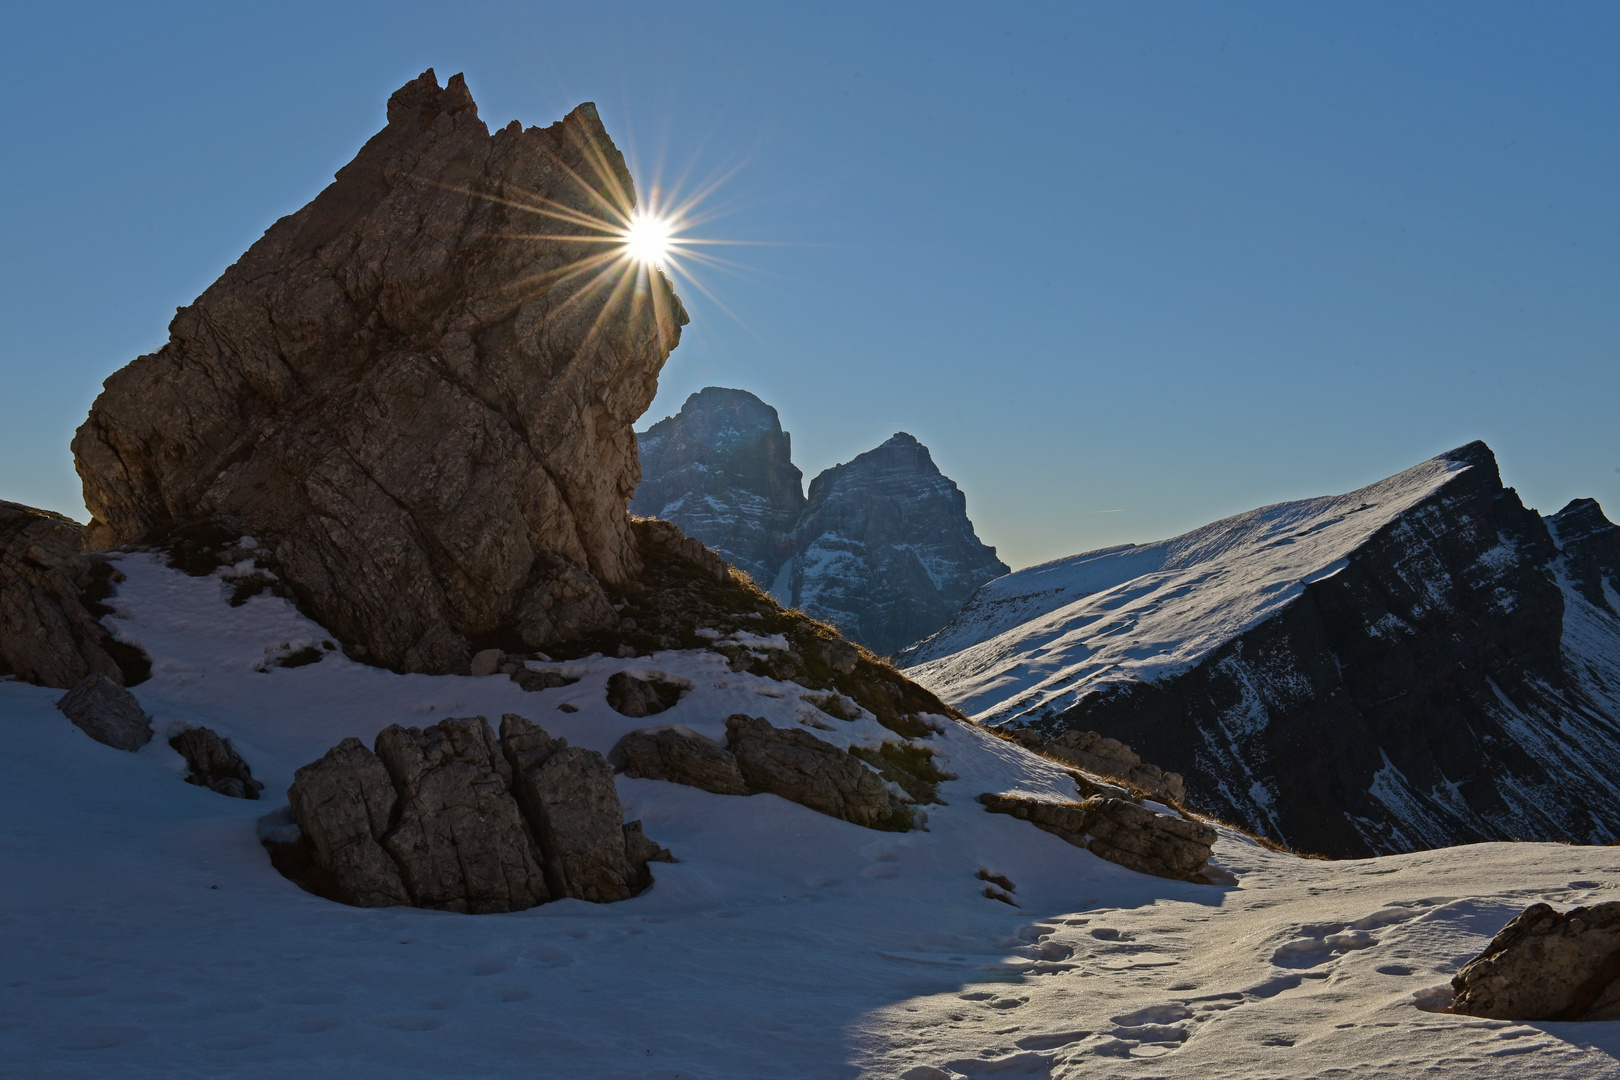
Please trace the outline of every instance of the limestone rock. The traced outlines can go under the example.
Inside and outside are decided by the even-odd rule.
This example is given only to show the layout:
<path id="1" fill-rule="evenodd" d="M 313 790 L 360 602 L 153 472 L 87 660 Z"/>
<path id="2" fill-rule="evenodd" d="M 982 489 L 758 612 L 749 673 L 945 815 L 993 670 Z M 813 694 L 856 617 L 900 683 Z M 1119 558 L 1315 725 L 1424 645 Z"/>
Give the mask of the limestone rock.
<path id="1" fill-rule="evenodd" d="M 363 906 L 403 904 L 474 913 L 512 911 L 568 896 L 602 903 L 628 898 L 651 883 L 647 860 L 670 860 L 669 853 L 642 834 L 639 822 L 626 826 L 608 762 L 596 752 L 568 746 L 522 716 L 505 714 L 498 741 L 483 717 L 448 719 L 423 730 L 394 726 L 379 733 L 375 756 L 357 740 L 347 739 L 317 762 L 299 769 L 289 795 L 296 821 L 313 850 L 313 869 L 332 878 L 334 898 Z"/>
<path id="2" fill-rule="evenodd" d="M 626 856 L 626 868 L 625 875 L 634 892 L 639 892 L 651 884 L 651 875 L 647 865 L 650 861 L 674 862 L 673 854 L 645 836 L 641 822 L 637 820 L 623 824 L 623 833 Z"/>
<path id="3" fill-rule="evenodd" d="M 96 741 L 118 749 L 134 752 L 149 742 L 153 734 L 149 719 L 132 693 L 105 675 L 97 673 L 85 676 L 57 702 L 57 707 L 77 726 Z"/>
<path id="4" fill-rule="evenodd" d="M 1529 1021 L 1611 1020 L 1620 1018 L 1620 900 L 1559 913 L 1544 903 L 1535 903 L 1506 925 L 1481 954 L 1465 965 L 1451 981 L 1455 994 L 1453 1012 L 1495 1019 Z"/>
<path id="5" fill-rule="evenodd" d="M 991 812 L 1008 814 L 1028 821 L 1074 845 L 1130 869 L 1155 876 L 1207 883 L 1204 873 L 1217 833 L 1205 823 L 1160 813 L 1127 799 L 1096 795 L 1077 803 L 1060 803 L 1007 794 L 984 793 L 978 799 Z"/>
<path id="6" fill-rule="evenodd" d="M 637 435 L 643 477 L 629 508 L 634 514 L 670 521 L 752 577 L 763 588 L 770 589 L 779 569 L 793 557 L 793 531 L 805 504 L 800 470 L 791 463 L 791 436 L 782 430 L 776 410 L 746 391 L 709 386 L 689 397 L 678 414 L 660 421 Z"/>
<path id="7" fill-rule="evenodd" d="M 382 845 L 395 860 L 416 905 L 477 913 L 522 910 L 550 898 L 538 850 L 511 794 L 511 769 L 486 720 L 475 718 L 451 718 L 421 730 L 393 725 L 377 735 L 376 750 L 400 795 L 400 805 Z"/>
<path id="8" fill-rule="evenodd" d="M 469 666 L 469 675 L 476 677 L 483 677 L 497 673 L 505 656 L 504 652 L 496 647 L 479 651 L 473 656 Z"/>
<path id="9" fill-rule="evenodd" d="M 398 799 L 389 773 L 379 758 L 356 738 L 346 738 L 317 761 L 298 769 L 287 796 L 301 832 L 314 848 L 317 863 L 334 878 L 338 899 L 355 906 L 374 907 L 408 904 L 412 901 L 396 865 L 380 843 L 389 828 Z"/>
<path id="10" fill-rule="evenodd" d="M 30 683 L 68 689 L 89 675 L 102 675 L 119 684 L 135 684 L 142 679 L 149 664 L 138 649 L 116 641 L 97 619 L 107 611 L 88 595 L 116 574 L 109 564 L 93 560 L 80 553 L 82 527 L 61 515 L 0 500 L 0 675 L 9 672 Z"/>
<path id="11" fill-rule="evenodd" d="M 1127 744 L 1091 731 L 1068 731 L 1053 739 L 1037 745 L 1041 753 L 1089 772 L 1125 781 L 1155 797 L 1178 803 L 1185 799 L 1185 785 L 1181 774 L 1165 772 L 1155 765 L 1143 762 Z"/>
<path id="12" fill-rule="evenodd" d="M 885 782 L 873 770 L 846 752 L 801 730 L 776 729 L 765 720 L 737 713 L 727 719 L 728 745 L 746 782 L 752 790 L 773 793 L 822 813 L 870 828 L 904 832 L 912 825 L 913 811 L 891 794 Z"/>
<path id="13" fill-rule="evenodd" d="M 992 549 L 977 540 L 961 490 L 937 469 L 927 449 L 909 434 L 899 433 L 879 447 L 818 475 L 810 484 L 808 502 L 795 531 L 795 552 L 791 575 L 791 604 L 829 623 L 878 654 L 889 654 L 944 627 L 980 585 L 1009 571 Z"/>
<path id="14" fill-rule="evenodd" d="M 654 715 L 674 706 L 678 701 L 683 690 L 691 687 L 663 678 L 642 679 L 618 671 L 607 680 L 607 700 L 610 706 L 623 715 L 634 718 Z"/>
<path id="15" fill-rule="evenodd" d="M 207 727 L 189 727 L 169 739 L 169 745 L 186 759 L 189 769 L 186 781 L 231 797 L 257 800 L 264 784 L 252 777 L 250 768 L 229 741 Z"/>
<path id="16" fill-rule="evenodd" d="M 555 671 L 535 670 L 524 667 L 512 672 L 510 678 L 524 690 L 531 692 L 567 686 L 579 681 L 577 677 L 565 676 Z"/>
<path id="17" fill-rule="evenodd" d="M 615 755 L 622 763 L 624 773 L 628 776 L 677 782 L 719 794 L 748 795 L 749 791 L 733 754 L 722 746 L 683 727 L 670 726 L 631 732 L 624 736 L 615 748 Z"/>
<path id="18" fill-rule="evenodd" d="M 624 508 L 640 477 L 633 424 L 655 396 L 657 375 L 686 316 L 662 273 L 624 266 L 623 288 L 578 271 L 635 201 L 632 177 L 589 103 L 549 127 L 487 129 L 460 75 L 441 88 L 430 70 L 391 96 L 387 124 L 309 205 L 278 222 L 170 325 L 169 343 L 112 374 L 73 442 L 92 520 L 86 536 L 91 547 L 151 541 L 201 521 L 264 540 L 299 606 L 340 638 L 354 657 L 406 671 L 466 671 L 473 640 L 515 636 L 530 648 L 611 628 L 618 622 L 602 588 L 631 578 L 641 565 Z"/>

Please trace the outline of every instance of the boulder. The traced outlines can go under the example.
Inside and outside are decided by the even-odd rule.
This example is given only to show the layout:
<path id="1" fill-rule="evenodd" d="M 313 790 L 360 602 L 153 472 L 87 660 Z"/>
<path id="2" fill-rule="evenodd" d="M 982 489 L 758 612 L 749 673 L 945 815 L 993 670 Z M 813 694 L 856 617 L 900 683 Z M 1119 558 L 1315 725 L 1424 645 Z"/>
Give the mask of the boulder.
<path id="1" fill-rule="evenodd" d="M 95 673 L 84 677 L 57 702 L 57 707 L 78 727 L 96 741 L 121 750 L 136 752 L 154 736 L 150 720 L 133 694 L 105 674 Z"/>
<path id="2" fill-rule="evenodd" d="M 1620 900 L 1559 913 L 1544 903 L 1535 903 L 1506 925 L 1483 952 L 1464 966 L 1453 979 L 1453 1012 L 1494 1019 L 1528 1021 L 1620 1020 Z"/>
<path id="3" fill-rule="evenodd" d="M 1181 774 L 1165 772 L 1155 765 L 1145 762 L 1126 744 L 1093 731 L 1069 731 L 1035 746 L 1044 755 L 1092 773 L 1124 781 L 1159 799 L 1179 804 L 1185 797 L 1185 784 Z"/>
<path id="4" fill-rule="evenodd" d="M 314 862 L 334 879 L 334 898 L 357 907 L 376 907 L 406 904 L 413 902 L 397 867 L 381 844 L 391 822 L 398 799 L 391 777 L 380 759 L 357 739 L 348 737 L 315 762 L 298 769 L 287 797 L 303 837 L 314 849 Z"/>
<path id="5" fill-rule="evenodd" d="M 0 674 L 13 673 L 24 681 L 68 690 L 89 675 L 101 675 L 121 685 L 140 682 L 149 666 L 140 650 L 116 641 L 97 619 L 108 611 L 89 595 L 117 576 L 111 564 L 91 559 L 80 553 L 82 526 L 60 515 L 0 500 Z"/>
<path id="6" fill-rule="evenodd" d="M 1161 877 L 1207 883 L 1206 868 L 1217 833 L 1213 827 L 1199 821 L 1163 814 L 1127 799 L 1096 795 L 1077 803 L 1051 801 L 1009 794 L 982 793 L 978 799 L 990 812 L 1007 814 L 1026 820 L 1072 844 L 1132 870 Z"/>
<path id="7" fill-rule="evenodd" d="M 386 125 L 308 206 L 280 220 L 171 324 L 168 343 L 111 375 L 72 444 L 92 520 L 86 538 L 92 548 L 152 541 L 200 523 L 262 540 L 299 607 L 335 634 L 353 657 L 404 671 L 465 672 L 476 641 L 518 639 L 531 649 L 619 625 L 603 587 L 628 581 L 641 567 L 625 506 L 640 477 L 633 424 L 656 394 L 656 378 L 687 317 L 664 275 L 602 246 L 637 204 L 632 178 L 593 106 L 585 103 L 550 128 L 510 126 L 490 134 L 460 74 L 442 88 L 429 70 L 389 98 Z"/>
<path id="8" fill-rule="evenodd" d="M 284 852 L 276 865 L 316 893 L 361 906 L 404 904 L 473 913 L 511 911 L 567 896 L 601 903 L 625 899 L 651 884 L 648 860 L 672 861 L 669 853 L 643 835 L 639 822 L 625 824 L 609 764 L 599 753 L 568 746 L 522 716 L 506 714 L 498 741 L 483 717 L 451 718 L 423 730 L 393 726 L 378 735 L 375 754 L 349 738 L 317 762 L 299 769 L 288 797 L 309 852 L 308 859 Z"/>
<path id="9" fill-rule="evenodd" d="M 526 691 L 533 692 L 570 685 L 579 681 L 577 677 L 565 676 L 555 671 L 537 670 L 522 667 L 511 673 L 510 678 Z"/>
<path id="10" fill-rule="evenodd" d="M 913 810 L 891 794 L 885 781 L 865 764 L 842 749 L 817 738 L 804 731 L 774 728 L 764 719 L 736 713 L 727 719 L 728 746 L 749 789 L 775 794 L 831 816 L 873 829 L 903 832 L 912 826 Z"/>
<path id="11" fill-rule="evenodd" d="M 613 769 L 601 754 L 549 737 L 542 729 L 520 716 L 509 714 L 503 716 L 501 734 L 513 772 L 513 787 L 545 855 L 545 878 L 555 897 L 565 896 L 596 902 L 611 902 L 628 898 L 637 891 L 628 873 L 622 808 L 613 781 Z"/>
<path id="12" fill-rule="evenodd" d="M 749 791 L 734 755 L 723 746 L 679 725 L 630 732 L 615 747 L 615 755 L 627 776 L 676 782 L 724 795 L 748 795 Z"/>
<path id="13" fill-rule="evenodd" d="M 207 727 L 189 727 L 169 739 L 169 745 L 186 759 L 188 766 L 187 782 L 232 797 L 257 800 L 264 784 L 252 777 L 250 768 L 229 742 Z"/>
<path id="14" fill-rule="evenodd" d="M 634 891 L 638 892 L 651 885 L 651 875 L 647 865 L 651 861 L 675 862 L 672 854 L 645 835 L 641 822 L 637 820 L 623 824 L 623 832 L 626 857 L 626 875 Z"/>
<path id="15" fill-rule="evenodd" d="M 400 795 L 400 806 L 382 844 L 395 861 L 417 906 L 478 913 L 520 910 L 551 899 L 539 854 L 511 791 L 512 769 L 483 717 L 447 719 L 422 730 L 393 725 L 377 735 L 376 750 Z"/>
<path id="16" fill-rule="evenodd" d="M 690 689 L 689 685 L 654 676 L 646 679 L 638 678 L 619 671 L 607 680 L 607 700 L 610 706 L 623 715 L 633 718 L 639 718 L 659 713 L 676 705 L 683 690 Z"/>

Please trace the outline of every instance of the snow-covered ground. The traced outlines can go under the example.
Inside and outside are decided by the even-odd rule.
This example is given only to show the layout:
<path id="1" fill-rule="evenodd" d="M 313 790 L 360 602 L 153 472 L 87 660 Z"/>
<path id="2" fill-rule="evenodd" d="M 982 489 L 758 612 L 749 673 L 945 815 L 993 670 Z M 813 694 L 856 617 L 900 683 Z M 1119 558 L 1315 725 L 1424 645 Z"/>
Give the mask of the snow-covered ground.
<path id="1" fill-rule="evenodd" d="M 1184 671 L 1223 644 L 1272 615 L 1300 595 L 1306 584 L 1342 570 L 1347 556 L 1387 523 L 1430 495 L 1468 466 L 1439 456 L 1395 476 L 1347 494 L 1273 505 L 1228 518 L 1166 541 L 1111 548 L 1060 559 L 1001 577 L 980 588 L 949 626 L 896 657 L 908 675 L 980 722 L 997 722 L 1016 715 L 1063 711 L 1100 686 L 1125 681 L 1151 681 Z"/>
<path id="2" fill-rule="evenodd" d="M 871 721 L 837 722 L 809 709 L 794 686 L 730 672 L 716 653 L 573 662 L 578 684 L 530 694 L 503 678 L 396 676 L 331 655 L 317 665 L 256 671 L 266 657 L 326 636 L 279 599 L 263 596 L 232 610 L 218 578 L 187 578 L 147 556 L 127 556 L 113 625 L 153 655 L 153 678 L 135 689 L 160 735 L 137 755 L 94 744 L 52 707 L 61 691 L 0 682 L 0 1077 L 647 1077 L 674 1078 L 1030 1076 L 1619 1076 L 1620 1024 L 1516 1025 L 1427 1012 L 1418 1007 L 1512 915 L 1537 898 L 1562 906 L 1617 896 L 1620 849 L 1495 844 L 1340 864 L 1295 860 L 1224 832 L 1216 855 L 1240 880 L 1229 889 L 1137 876 L 973 801 L 985 789 L 1071 795 L 1062 771 L 982 732 L 951 723 L 932 741 L 951 772 L 923 832 L 876 834 L 770 796 L 725 797 L 658 781 L 619 779 L 625 809 L 681 861 L 654 865 L 655 886 L 629 902 L 600 906 L 568 900 L 505 916 L 344 907 L 306 894 L 274 872 L 255 836 L 258 819 L 279 809 L 292 771 L 349 734 L 369 740 L 389 722 L 424 725 L 449 715 L 521 713 L 575 743 L 605 751 L 637 725 L 604 704 L 611 672 L 659 670 L 693 681 L 695 689 L 659 721 L 720 735 L 725 715 L 743 710 L 782 726 L 810 719 L 829 742 L 877 742 L 885 733 Z M 230 737 L 267 786 L 261 802 L 236 801 L 182 782 L 183 764 L 163 738 L 176 723 L 203 723 Z M 980 868 L 1011 878 L 1020 909 L 984 897 Z"/>

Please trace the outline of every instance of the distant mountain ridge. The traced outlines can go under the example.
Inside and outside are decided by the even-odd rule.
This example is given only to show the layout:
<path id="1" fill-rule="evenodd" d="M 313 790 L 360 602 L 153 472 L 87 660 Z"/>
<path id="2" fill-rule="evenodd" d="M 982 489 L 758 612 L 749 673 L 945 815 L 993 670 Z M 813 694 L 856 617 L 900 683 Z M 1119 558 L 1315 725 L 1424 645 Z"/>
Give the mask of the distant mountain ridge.
<path id="1" fill-rule="evenodd" d="M 1264 507 L 1166 541 L 1088 553 L 1020 571 L 983 586 L 950 625 L 896 657 L 911 676 L 982 722 L 1029 727 L 1048 736 L 1067 730 L 1100 730 L 1186 777 L 1191 803 L 1309 851 L 1360 856 L 1506 837 L 1604 842 L 1620 834 L 1620 534 L 1592 500 L 1579 500 L 1544 520 L 1501 485 L 1494 454 L 1475 442 L 1354 493 Z"/>
<path id="2" fill-rule="evenodd" d="M 801 608 L 883 655 L 939 630 L 981 584 L 1009 570 L 975 535 L 961 490 L 938 470 L 927 449 L 909 434 L 899 432 L 877 448 L 824 471 L 811 482 L 808 501 L 801 492 L 802 473 L 790 463 L 791 436 L 782 430 L 776 410 L 745 391 L 710 386 L 689 397 L 679 413 L 638 434 L 643 478 L 629 506 L 633 513 L 670 520 L 744 570 L 785 605 Z"/>

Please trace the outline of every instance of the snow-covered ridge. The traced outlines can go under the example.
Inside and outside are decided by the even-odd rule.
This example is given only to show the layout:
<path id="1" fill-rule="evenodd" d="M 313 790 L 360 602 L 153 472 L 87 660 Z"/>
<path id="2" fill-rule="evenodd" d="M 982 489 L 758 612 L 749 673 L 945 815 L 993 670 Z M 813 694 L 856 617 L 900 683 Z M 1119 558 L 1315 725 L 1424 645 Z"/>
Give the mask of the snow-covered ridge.
<path id="1" fill-rule="evenodd" d="M 956 618 L 941 631 L 897 657 L 907 675 L 980 721 L 995 723 L 1023 715 L 1061 712 L 1087 693 L 1118 682 L 1156 680 L 1189 668 L 1222 644 L 1268 617 L 1300 595 L 1305 585 L 1340 570 L 1347 556 L 1383 527 L 1442 487 L 1470 466 L 1438 456 L 1398 475 L 1346 494 L 1277 504 L 1231 517 L 1162 542 L 1109 548 L 1061 559 L 1001 577 L 981 587 Z"/>

